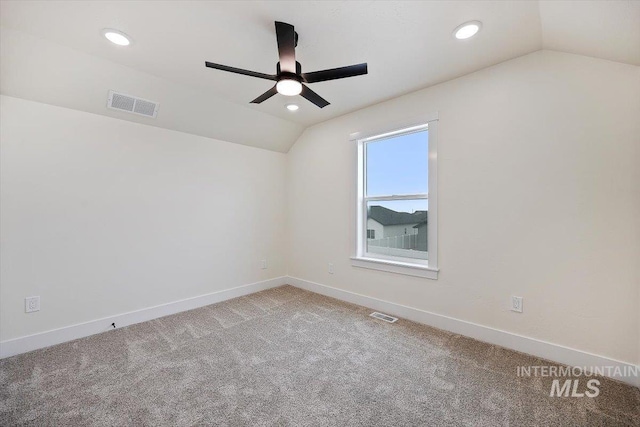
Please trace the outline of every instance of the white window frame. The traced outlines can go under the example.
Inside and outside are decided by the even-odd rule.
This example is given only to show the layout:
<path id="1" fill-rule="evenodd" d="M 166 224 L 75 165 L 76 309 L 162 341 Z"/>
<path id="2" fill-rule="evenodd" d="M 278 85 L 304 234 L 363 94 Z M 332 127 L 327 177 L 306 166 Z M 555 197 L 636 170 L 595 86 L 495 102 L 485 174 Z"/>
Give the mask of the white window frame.
<path id="1" fill-rule="evenodd" d="M 437 224 L 437 136 L 438 114 L 434 113 L 420 120 L 413 121 L 409 124 L 398 125 L 365 134 L 361 132 L 352 134 L 350 139 L 357 144 L 357 158 L 358 164 L 356 182 L 357 195 L 355 244 L 354 245 L 354 254 L 351 258 L 351 262 L 354 267 L 366 268 L 433 279 L 438 279 Z M 428 130 L 429 139 L 428 150 L 428 194 L 409 194 L 386 196 L 365 196 L 366 186 L 366 143 L 399 135 L 408 134 Z M 411 200 L 424 199 L 428 200 L 427 246 L 428 260 L 415 259 L 368 253 L 366 241 L 367 231 L 367 203 L 373 201 Z"/>

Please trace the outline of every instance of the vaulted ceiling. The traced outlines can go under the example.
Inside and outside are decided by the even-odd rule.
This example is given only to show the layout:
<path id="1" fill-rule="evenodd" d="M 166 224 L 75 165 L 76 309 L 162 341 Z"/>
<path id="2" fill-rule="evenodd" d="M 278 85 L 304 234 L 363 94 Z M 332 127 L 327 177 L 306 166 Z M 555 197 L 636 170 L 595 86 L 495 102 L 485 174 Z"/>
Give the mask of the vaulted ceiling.
<path id="1" fill-rule="evenodd" d="M 305 127 L 314 124 L 541 49 L 551 49 L 640 65 L 640 2 L 634 1 L 395 1 L 234 2 L 149 1 L 2 1 L 0 10 L 2 31 L 0 90 L 5 94 L 272 150 L 286 152 Z M 248 103 L 272 86 L 272 82 L 205 68 L 205 60 L 272 74 L 278 61 L 274 27 L 275 19 L 293 24 L 300 36 L 296 54 L 305 72 L 365 62 L 369 64 L 369 75 L 313 84 L 312 88 L 332 104 L 321 110 L 302 98 L 277 95 L 260 105 Z M 106 109 L 106 96 L 110 89 L 161 102 L 157 119 L 144 118 Z M 468 20 L 482 20 L 483 28 L 476 37 L 460 41 L 452 37 L 453 28 Z M 101 37 L 102 28 L 116 28 L 130 35 L 135 42 L 126 48 L 113 45 Z M 283 107 L 292 100 L 301 107 L 294 114 Z"/>

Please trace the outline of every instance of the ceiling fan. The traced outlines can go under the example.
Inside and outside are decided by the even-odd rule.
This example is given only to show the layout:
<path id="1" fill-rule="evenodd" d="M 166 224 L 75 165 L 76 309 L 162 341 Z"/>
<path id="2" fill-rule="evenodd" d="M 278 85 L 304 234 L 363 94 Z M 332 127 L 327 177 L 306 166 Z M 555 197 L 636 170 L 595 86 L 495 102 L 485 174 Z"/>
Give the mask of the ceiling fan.
<path id="1" fill-rule="evenodd" d="M 298 34 L 294 30 L 294 26 L 286 23 L 276 21 L 275 25 L 279 55 L 279 61 L 276 66 L 276 75 L 271 75 L 237 68 L 209 62 L 204 62 L 207 67 L 278 82 L 272 88 L 252 101 L 250 102 L 258 104 L 270 98 L 277 93 L 287 96 L 294 96 L 299 94 L 320 108 L 326 107 L 330 103 L 302 83 L 313 83 L 367 74 L 367 67 L 366 63 L 306 73 L 302 73 L 300 63 L 295 60 L 295 49 L 298 39 Z"/>

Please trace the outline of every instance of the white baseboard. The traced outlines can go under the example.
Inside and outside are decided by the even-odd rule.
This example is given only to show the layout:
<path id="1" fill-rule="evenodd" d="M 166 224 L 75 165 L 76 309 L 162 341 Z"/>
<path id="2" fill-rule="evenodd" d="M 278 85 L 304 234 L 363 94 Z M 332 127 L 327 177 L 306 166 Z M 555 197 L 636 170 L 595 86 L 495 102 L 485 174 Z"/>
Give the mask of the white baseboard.
<path id="1" fill-rule="evenodd" d="M 112 323 L 116 323 L 117 327 L 122 327 L 151 320 L 184 311 L 193 309 L 287 284 L 287 278 L 283 276 L 263 281 L 215 292 L 156 306 L 94 320 L 44 332 L 8 340 L 0 342 L 0 359 L 88 336 L 107 331 Z"/>
<path id="2" fill-rule="evenodd" d="M 612 366 L 623 372 L 640 372 L 640 367 L 626 362 L 619 361 L 602 356 L 477 324 L 347 291 L 298 278 L 284 276 L 242 286 L 104 318 L 0 342 L 0 358 L 4 358 L 103 332 L 109 329 L 110 323 L 115 323 L 119 328 L 239 297 L 286 284 L 355 304 L 367 307 L 413 321 L 542 358 L 571 366 L 585 367 Z M 612 374 L 613 378 L 640 388 L 640 376 L 618 375 Z"/>
<path id="3" fill-rule="evenodd" d="M 369 308 L 409 320 L 469 337 L 482 341 L 570 366 L 583 367 L 599 367 L 612 366 L 615 371 L 617 366 L 621 372 L 634 373 L 640 372 L 639 366 L 598 355 L 520 335 L 422 310 L 366 296 L 294 277 L 288 277 L 288 284 L 303 289 Z M 610 377 L 640 388 L 640 375 L 617 375 L 613 373 Z"/>

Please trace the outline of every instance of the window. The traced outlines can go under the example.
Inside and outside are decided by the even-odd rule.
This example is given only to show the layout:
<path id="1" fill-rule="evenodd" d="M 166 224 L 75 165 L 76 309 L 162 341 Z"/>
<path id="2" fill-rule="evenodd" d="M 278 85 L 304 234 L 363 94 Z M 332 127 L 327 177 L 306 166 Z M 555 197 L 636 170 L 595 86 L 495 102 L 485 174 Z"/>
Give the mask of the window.
<path id="1" fill-rule="evenodd" d="M 363 138 L 356 138 L 358 147 L 358 190 L 356 254 L 351 260 L 354 266 L 388 271 L 436 279 L 437 275 L 436 220 L 436 182 L 437 178 L 436 155 L 437 117 L 419 125 L 376 134 Z"/>

